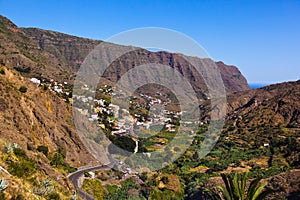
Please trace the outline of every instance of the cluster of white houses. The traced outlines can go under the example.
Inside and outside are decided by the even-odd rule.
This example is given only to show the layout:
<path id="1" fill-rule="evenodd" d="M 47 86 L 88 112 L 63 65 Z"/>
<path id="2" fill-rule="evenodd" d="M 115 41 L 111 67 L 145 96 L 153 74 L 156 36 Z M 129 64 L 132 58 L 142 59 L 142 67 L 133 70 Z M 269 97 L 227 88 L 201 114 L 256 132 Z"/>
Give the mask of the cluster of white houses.
<path id="1" fill-rule="evenodd" d="M 104 112 L 110 116 L 107 119 L 112 127 L 112 135 L 120 136 L 125 135 L 135 135 L 134 129 L 149 129 L 153 125 L 165 125 L 166 131 L 172 132 L 176 132 L 176 128 L 172 121 L 171 116 L 176 118 L 180 118 L 181 112 L 173 112 L 166 110 L 162 110 L 157 113 L 150 113 L 148 119 L 140 120 L 140 114 L 130 114 L 129 110 L 121 107 L 113 103 L 107 104 L 104 99 L 95 99 L 90 96 L 79 96 L 73 95 L 74 101 L 80 101 L 89 107 L 85 107 L 85 109 L 81 108 L 77 109 L 84 115 L 89 116 L 89 121 L 99 121 L 98 126 L 104 129 L 106 128 L 104 123 L 102 123 L 100 117 Z M 163 102 L 159 99 L 144 94 L 140 94 L 141 97 L 145 98 L 150 105 L 155 107 L 155 104 L 162 108 L 169 102 Z M 100 89 L 104 92 L 110 92 L 110 95 L 114 95 L 113 90 L 106 90 Z"/>
<path id="2" fill-rule="evenodd" d="M 55 79 L 50 79 L 50 83 L 49 81 L 42 81 L 36 78 L 31 78 L 30 81 L 40 86 L 43 86 L 51 91 L 53 91 L 61 95 L 63 95 L 64 99 L 64 100 L 69 102 L 73 100 L 70 98 L 71 90 L 69 86 L 71 86 L 66 82 L 60 83 L 54 80 Z"/>
<path id="3" fill-rule="evenodd" d="M 126 108 L 122 108 L 115 104 L 106 102 L 106 99 L 95 99 L 94 95 L 96 91 L 91 91 L 87 85 L 84 85 L 81 89 L 92 95 L 75 95 L 74 93 L 71 99 L 70 94 L 71 92 L 67 82 L 59 83 L 52 79 L 46 83 L 41 83 L 41 81 L 35 78 L 29 79 L 34 83 L 40 85 L 44 85 L 49 89 L 63 96 L 65 101 L 72 103 L 76 101 L 81 106 L 76 106 L 78 111 L 82 114 L 88 117 L 90 121 L 96 121 L 99 127 L 106 129 L 105 125 L 101 121 L 100 117 L 102 113 L 106 113 L 111 117 L 108 117 L 108 121 L 112 127 L 112 131 L 111 134 L 119 136 L 126 135 L 135 135 L 134 128 L 141 129 L 148 129 L 154 125 L 163 125 L 166 131 L 171 132 L 176 132 L 176 127 L 171 118 L 180 119 L 182 112 L 169 111 L 164 109 L 167 104 L 171 102 L 171 100 L 163 101 L 159 98 L 144 94 L 139 94 L 141 98 L 145 99 L 148 103 L 151 108 L 151 112 L 149 114 L 147 119 L 141 119 L 139 114 L 131 114 Z M 108 94 L 114 98 L 116 94 L 112 91 L 116 89 L 106 85 L 98 90 L 103 93 Z M 187 125 L 196 122 L 182 122 Z M 121 90 L 118 94 L 126 96 Z M 141 108 L 143 107 L 138 104 L 135 105 Z M 163 94 L 157 93 L 157 97 Z M 137 99 L 136 96 L 132 98 Z M 134 103 L 131 100 L 130 103 Z"/>

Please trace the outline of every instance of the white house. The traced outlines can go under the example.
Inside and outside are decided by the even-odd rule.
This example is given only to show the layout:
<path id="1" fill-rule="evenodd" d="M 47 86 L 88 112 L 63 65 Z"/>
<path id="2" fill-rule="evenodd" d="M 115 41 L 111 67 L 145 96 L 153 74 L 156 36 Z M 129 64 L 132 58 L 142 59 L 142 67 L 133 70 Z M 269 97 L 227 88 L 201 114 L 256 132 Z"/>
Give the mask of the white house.
<path id="1" fill-rule="evenodd" d="M 269 143 L 267 142 L 263 142 L 263 146 L 266 147 L 270 146 L 269 145 Z"/>
<path id="2" fill-rule="evenodd" d="M 39 79 L 35 78 L 31 78 L 30 80 L 34 83 L 37 84 L 41 84 L 41 81 Z"/>
<path id="3" fill-rule="evenodd" d="M 95 173 L 91 171 L 89 173 L 88 171 L 88 176 L 92 179 L 96 178 L 95 177 Z"/>

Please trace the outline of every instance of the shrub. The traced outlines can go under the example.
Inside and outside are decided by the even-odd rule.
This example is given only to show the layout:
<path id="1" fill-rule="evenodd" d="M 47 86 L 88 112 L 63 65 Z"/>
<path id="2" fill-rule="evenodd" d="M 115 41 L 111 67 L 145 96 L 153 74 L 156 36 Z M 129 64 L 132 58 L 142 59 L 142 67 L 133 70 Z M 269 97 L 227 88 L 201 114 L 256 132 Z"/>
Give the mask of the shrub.
<path id="1" fill-rule="evenodd" d="M 169 181 L 168 177 L 164 176 L 161 178 L 161 180 L 164 184 L 168 184 L 169 182 Z"/>
<path id="2" fill-rule="evenodd" d="M 19 89 L 20 92 L 25 93 L 27 92 L 27 87 L 23 86 L 22 85 Z"/>
<path id="3" fill-rule="evenodd" d="M 148 173 L 146 172 L 142 172 L 140 175 L 140 179 L 145 182 L 146 181 L 148 177 Z"/>
<path id="4" fill-rule="evenodd" d="M 14 148 L 13 151 L 16 156 L 20 159 L 24 159 L 27 160 L 28 158 L 25 151 L 23 149 L 19 148 Z"/>
<path id="5" fill-rule="evenodd" d="M 25 200 L 25 198 L 22 194 L 18 194 L 14 196 L 10 199 L 13 200 Z"/>
<path id="6" fill-rule="evenodd" d="M 46 200 L 60 200 L 61 199 L 59 194 L 55 192 L 50 193 L 48 196 L 47 194 Z"/>
<path id="7" fill-rule="evenodd" d="M 63 166 L 65 164 L 63 156 L 59 153 L 55 153 L 51 160 L 50 164 L 53 166 L 57 167 L 59 166 Z"/>
<path id="8" fill-rule="evenodd" d="M 70 166 L 66 164 L 65 163 L 64 170 L 65 170 L 69 172 L 70 173 L 72 173 L 76 171 L 76 168 Z"/>
<path id="9" fill-rule="evenodd" d="M 48 86 L 45 84 L 44 83 L 42 87 L 44 91 L 48 90 Z"/>
<path id="10" fill-rule="evenodd" d="M 66 158 L 66 150 L 62 147 L 58 146 L 57 153 L 61 154 L 63 157 L 64 158 Z"/>
<path id="11" fill-rule="evenodd" d="M 35 168 L 35 162 L 31 159 L 25 159 L 27 160 L 22 160 L 18 162 L 9 162 L 8 165 L 8 170 L 11 174 L 21 178 L 28 177 L 34 173 L 36 169 Z"/>
<path id="12" fill-rule="evenodd" d="M 0 70 L 0 74 L 5 75 L 5 73 L 4 69 L 1 68 Z"/>
<path id="13" fill-rule="evenodd" d="M 4 192 L 0 192 L 0 200 L 5 200 L 6 199 L 5 196 Z"/>
<path id="14" fill-rule="evenodd" d="M 96 200 L 101 199 L 103 199 L 105 194 L 105 191 L 102 185 L 101 181 L 97 180 L 93 180 L 85 179 L 83 183 L 82 189 L 92 195 Z"/>
<path id="15" fill-rule="evenodd" d="M 42 145 L 37 147 L 37 151 L 42 152 L 45 156 L 49 156 L 48 155 L 49 150 L 47 146 L 44 146 Z"/>

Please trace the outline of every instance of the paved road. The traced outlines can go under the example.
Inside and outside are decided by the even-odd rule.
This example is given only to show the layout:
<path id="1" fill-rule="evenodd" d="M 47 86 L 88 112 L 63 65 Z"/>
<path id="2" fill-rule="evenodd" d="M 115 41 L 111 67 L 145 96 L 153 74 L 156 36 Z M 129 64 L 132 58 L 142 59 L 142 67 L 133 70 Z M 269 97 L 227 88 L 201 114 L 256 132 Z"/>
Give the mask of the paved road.
<path id="1" fill-rule="evenodd" d="M 108 164 L 110 165 L 104 165 L 98 166 L 88 167 L 81 169 L 80 169 L 73 173 L 68 176 L 68 179 L 72 182 L 74 186 L 77 191 L 77 192 L 83 199 L 88 200 L 94 200 L 94 198 L 90 195 L 87 193 L 86 193 L 80 189 L 78 184 L 80 177 L 84 175 L 85 172 L 101 170 L 103 170 L 111 168 L 112 164 Z"/>

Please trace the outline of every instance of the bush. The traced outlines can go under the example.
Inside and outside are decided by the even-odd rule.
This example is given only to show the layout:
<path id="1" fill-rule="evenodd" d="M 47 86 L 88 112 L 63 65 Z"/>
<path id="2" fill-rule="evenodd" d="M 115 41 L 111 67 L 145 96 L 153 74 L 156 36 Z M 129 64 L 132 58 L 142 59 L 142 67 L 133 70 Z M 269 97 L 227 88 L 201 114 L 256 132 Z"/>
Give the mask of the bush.
<path id="1" fill-rule="evenodd" d="M 65 164 L 63 156 L 59 153 L 55 153 L 51 160 L 50 164 L 53 166 L 57 167 L 59 166 L 63 166 Z"/>
<path id="2" fill-rule="evenodd" d="M 34 173 L 36 169 L 35 168 L 35 163 L 32 159 L 28 159 L 26 160 L 22 160 L 18 162 L 9 162 L 8 165 L 8 170 L 11 174 L 21 178 L 28 177 Z"/>
<path id="3" fill-rule="evenodd" d="M 18 194 L 14 196 L 10 199 L 13 200 L 25 200 L 24 196 L 22 194 Z"/>
<path id="4" fill-rule="evenodd" d="M 42 146 L 38 146 L 37 149 L 38 152 L 42 152 L 45 156 L 49 156 L 48 155 L 49 150 L 47 146 L 40 145 Z"/>
<path id="5" fill-rule="evenodd" d="M 164 184 L 168 184 L 169 182 L 169 181 L 168 177 L 164 176 L 161 178 L 161 180 Z"/>
<path id="6" fill-rule="evenodd" d="M 85 179 L 82 186 L 82 189 L 93 196 L 96 200 L 99 199 L 103 199 L 105 194 L 105 191 L 102 185 L 101 181 L 97 180 L 93 180 Z"/>
<path id="7" fill-rule="evenodd" d="M 16 161 L 10 160 L 6 161 L 8 166 L 8 170 L 11 174 L 21 178 L 23 177 L 27 177 L 31 175 L 36 171 L 35 166 L 35 161 L 28 157 L 23 149 L 19 148 L 14 148 L 13 151 L 14 155 L 15 154 L 18 159 L 18 161 Z"/>
<path id="8" fill-rule="evenodd" d="M 48 87 L 45 83 L 42 87 L 44 91 L 48 90 Z"/>
<path id="9" fill-rule="evenodd" d="M 48 196 L 47 194 L 46 200 L 60 200 L 61 199 L 59 194 L 55 192 L 50 193 Z"/>
<path id="10" fill-rule="evenodd" d="M 1 68 L 0 70 L 0 74 L 5 75 L 5 73 L 4 69 Z"/>
<path id="11" fill-rule="evenodd" d="M 22 85 L 19 89 L 20 92 L 25 93 L 27 92 L 27 87 L 23 86 Z"/>
<path id="12" fill-rule="evenodd" d="M 5 200 L 6 199 L 5 196 L 4 192 L 0 192 L 0 200 Z"/>
<path id="13" fill-rule="evenodd" d="M 19 148 L 14 148 L 13 151 L 16 156 L 20 159 L 26 159 L 24 160 L 28 159 L 28 158 L 25 151 L 23 149 Z"/>
<path id="14" fill-rule="evenodd" d="M 148 177 L 148 173 L 146 172 L 142 172 L 140 175 L 140 179 L 145 182 L 146 181 Z"/>
<path id="15" fill-rule="evenodd" d="M 64 170 L 65 170 L 69 172 L 70 173 L 72 173 L 76 171 L 76 168 L 70 166 L 66 164 L 65 163 Z"/>
<path id="16" fill-rule="evenodd" d="M 65 160 L 66 157 L 66 150 L 63 148 L 59 146 L 58 145 L 57 153 L 58 153 L 62 155 Z"/>

